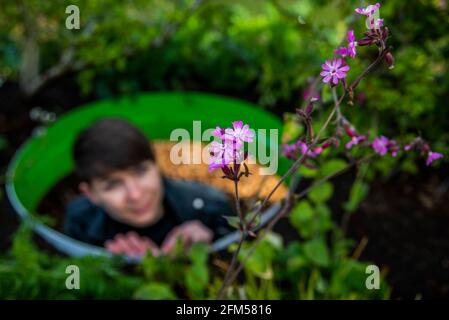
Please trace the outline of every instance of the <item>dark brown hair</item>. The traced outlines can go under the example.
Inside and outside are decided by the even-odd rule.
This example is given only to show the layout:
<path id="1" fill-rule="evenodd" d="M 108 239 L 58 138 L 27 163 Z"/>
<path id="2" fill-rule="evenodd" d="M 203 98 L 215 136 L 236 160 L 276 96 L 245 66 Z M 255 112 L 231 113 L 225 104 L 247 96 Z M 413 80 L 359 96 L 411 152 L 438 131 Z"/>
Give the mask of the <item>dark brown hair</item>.
<path id="1" fill-rule="evenodd" d="M 154 154 L 150 145 L 149 139 L 137 128 L 125 120 L 117 118 L 106 118 L 96 122 L 88 128 L 83 130 L 77 137 L 73 149 L 73 157 L 75 164 L 75 170 L 81 181 L 90 182 L 96 178 L 102 178 L 115 171 L 127 169 L 147 160 L 155 161 Z"/>

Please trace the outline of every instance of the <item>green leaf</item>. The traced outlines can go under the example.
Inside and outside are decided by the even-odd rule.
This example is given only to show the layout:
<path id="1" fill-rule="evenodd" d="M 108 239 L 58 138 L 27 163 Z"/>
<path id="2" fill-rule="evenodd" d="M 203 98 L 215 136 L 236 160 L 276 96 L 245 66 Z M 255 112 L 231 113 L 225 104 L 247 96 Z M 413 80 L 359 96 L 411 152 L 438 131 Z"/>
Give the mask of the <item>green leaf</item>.
<path id="1" fill-rule="evenodd" d="M 240 220 L 239 217 L 233 216 L 223 216 L 227 221 L 230 226 L 236 229 L 239 229 L 240 224 Z"/>
<path id="2" fill-rule="evenodd" d="M 136 291 L 134 295 L 134 299 L 138 299 L 159 300 L 171 300 L 176 299 L 176 295 L 168 285 L 168 284 L 156 282 L 152 282 L 145 285 L 140 288 Z"/>
<path id="3" fill-rule="evenodd" d="M 314 178 L 318 176 L 319 170 L 315 169 L 308 168 L 304 166 L 300 166 L 300 167 L 298 170 L 299 174 L 304 177 L 307 178 Z"/>
<path id="4" fill-rule="evenodd" d="M 265 237 L 265 239 L 264 240 L 271 244 L 275 249 L 282 249 L 283 247 L 283 239 L 280 235 L 273 232 L 269 232 Z"/>
<path id="5" fill-rule="evenodd" d="M 401 167 L 401 169 L 408 173 L 415 174 L 418 172 L 418 168 L 414 161 L 410 159 L 406 159 L 402 162 Z"/>
<path id="6" fill-rule="evenodd" d="M 194 243 L 191 248 L 189 254 L 193 265 L 199 265 L 206 264 L 208 259 L 208 248 L 207 244 L 203 243 Z"/>
<path id="7" fill-rule="evenodd" d="M 321 233 L 325 232 L 333 228 L 333 222 L 331 216 L 331 212 L 328 206 L 324 204 L 317 204 L 315 208 L 315 212 L 318 218 L 316 219 L 318 223 L 318 231 Z"/>
<path id="8" fill-rule="evenodd" d="M 304 244 L 304 251 L 307 258 L 319 266 L 321 266 L 325 267 L 329 265 L 330 261 L 330 259 L 328 249 L 324 239 L 318 238 L 320 239 L 314 239 L 309 241 Z"/>
<path id="9" fill-rule="evenodd" d="M 287 259 L 287 268 L 288 272 L 295 272 L 301 270 L 302 268 L 307 266 L 307 260 L 302 256 L 293 256 Z"/>
<path id="10" fill-rule="evenodd" d="M 327 161 L 323 164 L 322 165 L 320 169 L 320 175 L 321 177 L 325 177 L 336 173 L 342 170 L 347 167 L 347 163 L 343 160 L 339 159 L 332 159 L 328 161 Z"/>
<path id="11" fill-rule="evenodd" d="M 344 209 L 350 212 L 354 212 L 359 206 L 360 202 L 365 198 L 369 191 L 369 185 L 362 181 L 356 181 L 353 185 L 350 192 L 350 197 L 348 201 L 343 205 Z"/>
<path id="12" fill-rule="evenodd" d="M 390 157 L 381 157 L 376 159 L 373 163 L 374 168 L 378 171 L 385 177 L 389 175 L 393 169 L 398 160 L 396 159 L 398 158 Z"/>
<path id="13" fill-rule="evenodd" d="M 291 224 L 298 229 L 305 223 L 309 222 L 313 217 L 313 209 L 309 202 L 307 200 L 303 200 L 298 203 L 293 209 L 289 217 Z"/>
<path id="14" fill-rule="evenodd" d="M 326 202 L 332 195 L 333 191 L 333 185 L 329 182 L 325 182 L 312 188 L 308 195 L 309 198 L 313 201 L 318 204 Z"/>
<path id="15" fill-rule="evenodd" d="M 269 239 L 263 239 L 255 248 L 253 252 L 247 260 L 245 264 L 245 271 L 255 275 L 260 278 L 268 280 L 273 278 L 273 272 L 272 265 L 276 252 L 280 251 L 278 247 L 279 245 L 279 236 L 270 237 L 269 235 Z M 241 252 L 239 256 L 240 262 L 245 258 L 251 247 L 249 245 L 243 247 Z"/>
<path id="16" fill-rule="evenodd" d="M 207 265 L 193 265 L 188 267 L 186 271 L 185 280 L 185 284 L 188 290 L 191 294 L 193 299 L 199 299 L 204 298 L 204 292 L 207 285 L 209 281 L 209 274 L 208 270 Z"/>
<path id="17" fill-rule="evenodd" d="M 245 215 L 245 221 L 247 226 L 248 224 L 253 218 L 255 219 L 254 220 L 251 226 L 251 228 L 255 228 L 260 225 L 261 220 L 261 216 L 262 215 L 258 214 L 254 217 L 254 214 L 257 212 L 250 212 Z"/>

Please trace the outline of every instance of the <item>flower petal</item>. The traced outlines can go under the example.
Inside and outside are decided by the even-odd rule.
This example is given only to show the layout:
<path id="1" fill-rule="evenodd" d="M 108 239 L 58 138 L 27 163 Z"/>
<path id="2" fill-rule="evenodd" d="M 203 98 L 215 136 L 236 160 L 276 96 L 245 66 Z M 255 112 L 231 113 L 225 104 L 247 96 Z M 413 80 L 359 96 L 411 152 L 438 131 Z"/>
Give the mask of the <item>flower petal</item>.
<path id="1" fill-rule="evenodd" d="M 336 62 L 336 63 L 335 67 L 338 68 L 340 67 L 342 63 L 342 59 L 339 58 Z"/>
<path id="2" fill-rule="evenodd" d="M 237 129 L 239 129 L 243 127 L 243 122 L 241 121 L 236 121 L 232 122 L 232 124 L 234 128 L 234 130 Z"/>
<path id="3" fill-rule="evenodd" d="M 338 78 L 335 74 L 333 77 L 333 82 L 335 85 L 338 84 Z"/>

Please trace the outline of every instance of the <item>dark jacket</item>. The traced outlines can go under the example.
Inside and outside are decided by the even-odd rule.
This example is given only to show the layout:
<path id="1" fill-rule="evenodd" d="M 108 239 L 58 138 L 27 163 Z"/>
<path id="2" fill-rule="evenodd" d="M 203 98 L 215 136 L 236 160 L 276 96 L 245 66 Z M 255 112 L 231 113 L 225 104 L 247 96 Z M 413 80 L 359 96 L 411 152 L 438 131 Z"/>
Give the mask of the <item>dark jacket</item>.
<path id="1" fill-rule="evenodd" d="M 189 220 L 199 220 L 213 231 L 215 239 L 219 238 L 231 231 L 227 221 L 222 217 L 236 214 L 230 204 L 230 200 L 225 194 L 218 190 L 197 182 L 174 180 L 163 178 L 164 188 L 164 216 L 152 226 L 140 228 L 130 226 L 117 221 L 108 215 L 102 208 L 95 205 L 82 195 L 69 203 L 66 208 L 66 217 L 64 225 L 64 232 L 71 237 L 81 241 L 95 245 L 103 246 L 105 241 L 113 238 L 117 233 L 126 233 L 132 230 L 143 236 L 147 236 L 160 245 L 169 231 L 177 225 Z"/>

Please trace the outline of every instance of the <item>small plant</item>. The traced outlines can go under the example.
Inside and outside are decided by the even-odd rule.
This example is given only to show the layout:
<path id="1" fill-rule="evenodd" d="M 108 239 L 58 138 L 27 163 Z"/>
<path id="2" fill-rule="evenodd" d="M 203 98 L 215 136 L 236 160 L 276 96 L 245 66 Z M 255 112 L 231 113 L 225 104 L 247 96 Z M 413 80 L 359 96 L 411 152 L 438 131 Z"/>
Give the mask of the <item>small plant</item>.
<path id="1" fill-rule="evenodd" d="M 237 226 L 240 231 L 240 239 L 235 249 L 217 298 L 222 298 L 245 265 L 251 262 L 251 255 L 257 254 L 257 245 L 264 241 L 264 235 L 269 234 L 275 224 L 282 217 L 293 211 L 291 218 L 293 223 L 304 238 L 308 239 L 300 250 L 310 257 L 316 265 L 324 267 L 331 265 L 331 254 L 327 252 L 326 233 L 329 229 L 335 229 L 330 218 L 329 210 L 324 202 L 332 195 L 332 185 L 327 181 L 337 173 L 335 172 L 323 177 L 315 186 L 320 189 L 310 188 L 299 194 L 296 193 L 297 182 L 300 176 L 299 169 L 301 165 L 307 167 L 316 167 L 315 159 L 331 147 L 337 148 L 347 135 L 349 139 L 344 146 L 348 150 L 354 148 L 370 148 L 379 156 L 390 155 L 395 158 L 399 152 L 407 152 L 415 148 L 425 157 L 427 166 L 444 155 L 432 151 L 428 144 L 419 136 L 408 144 L 402 144 L 395 140 L 380 135 L 369 140 L 369 134 L 360 134 L 344 113 L 341 106 L 347 96 L 347 105 L 354 106 L 354 93 L 359 83 L 384 60 L 391 70 L 394 66 L 394 58 L 387 41 L 391 33 L 379 15 L 380 3 L 377 4 L 355 9 L 356 13 L 365 16 L 368 30 L 358 41 L 352 29 L 347 32 L 347 46 L 338 48 L 333 52 L 334 58 L 325 61 L 320 74 L 323 83 L 331 87 L 334 107 L 316 134 L 312 116 L 319 98 L 315 96 L 310 97 L 303 108 L 296 109 L 296 113 L 305 126 L 305 136 L 293 143 L 284 145 L 283 149 L 285 156 L 294 162 L 265 200 L 247 213 L 241 211 L 238 187 L 242 176 L 248 177 L 250 173 L 245 163 L 247 155 L 243 150 L 244 143 L 252 141 L 249 126 L 237 121 L 233 123 L 233 128 L 224 129 L 217 127 L 214 133 L 215 137 L 222 139 L 222 143 L 214 142 L 210 150 L 212 157 L 209 170 L 220 168 L 225 173 L 223 177 L 234 182 L 236 206 L 239 220 Z M 250 236 L 255 238 L 255 221 L 261 214 L 271 196 L 287 178 L 291 178 L 290 191 L 278 213 L 261 233 L 251 249 L 245 249 L 245 241 Z M 351 74 L 350 59 L 354 61 L 358 53 L 358 47 L 377 47 L 377 58 L 359 75 L 350 83 L 347 79 Z M 347 208 L 350 212 L 360 202 L 364 195 L 358 194 L 364 184 L 356 184 Z M 333 245 L 339 248 L 345 242 L 338 242 L 339 230 L 334 230 Z M 299 198 L 307 194 L 314 205 L 307 201 L 303 201 L 295 205 Z M 265 268 L 265 276 L 271 279 L 276 272 Z M 332 123 L 334 127 L 332 132 L 328 137 L 322 138 Z M 352 163 L 362 164 L 367 158 L 353 159 Z M 320 278 L 316 270 L 310 276 L 309 280 Z M 239 265 L 238 258 L 242 252 L 246 252 Z M 352 259 L 348 263 L 357 264 Z M 318 89 L 312 88 L 312 92 Z"/>

